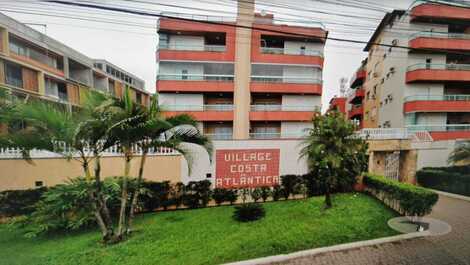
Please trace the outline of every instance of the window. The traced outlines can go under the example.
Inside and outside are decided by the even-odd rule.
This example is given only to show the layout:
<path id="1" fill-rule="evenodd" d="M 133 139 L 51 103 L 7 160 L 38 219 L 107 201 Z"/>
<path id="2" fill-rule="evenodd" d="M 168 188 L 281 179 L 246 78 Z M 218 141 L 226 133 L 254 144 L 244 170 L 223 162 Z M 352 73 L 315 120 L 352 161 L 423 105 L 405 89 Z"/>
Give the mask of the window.
<path id="1" fill-rule="evenodd" d="M 10 37 L 10 51 L 18 55 L 19 55 L 23 56 L 28 57 L 28 51 L 26 47 L 22 45 L 14 39 L 11 39 Z"/>
<path id="2" fill-rule="evenodd" d="M 110 80 L 108 84 L 108 90 L 111 95 L 115 96 L 116 94 L 115 88 L 115 84 L 114 81 Z"/>
<path id="3" fill-rule="evenodd" d="M 68 101 L 68 97 L 67 90 L 65 86 L 66 85 L 60 84 L 58 84 L 58 95 L 60 100 L 64 101 Z"/>
<path id="4" fill-rule="evenodd" d="M 54 81 L 48 78 L 46 78 L 45 81 L 45 94 L 52 97 L 57 98 L 59 98 L 59 91 L 57 82 Z"/>
<path id="5" fill-rule="evenodd" d="M 142 104 L 142 94 L 138 92 L 136 92 L 136 102 L 140 104 Z"/>
<path id="6" fill-rule="evenodd" d="M 184 80 L 188 80 L 188 70 L 187 69 L 183 69 L 182 72 L 182 74 L 181 79 Z"/>
<path id="7" fill-rule="evenodd" d="M 6 62 L 5 67 L 6 67 L 5 72 L 6 77 L 5 78 L 6 84 L 13 86 L 22 88 L 23 87 L 22 70 L 21 66 L 15 64 L 7 63 Z"/>
<path id="8" fill-rule="evenodd" d="M 43 187 L 44 186 L 43 181 L 35 181 L 35 187 L 40 188 L 38 187 Z"/>

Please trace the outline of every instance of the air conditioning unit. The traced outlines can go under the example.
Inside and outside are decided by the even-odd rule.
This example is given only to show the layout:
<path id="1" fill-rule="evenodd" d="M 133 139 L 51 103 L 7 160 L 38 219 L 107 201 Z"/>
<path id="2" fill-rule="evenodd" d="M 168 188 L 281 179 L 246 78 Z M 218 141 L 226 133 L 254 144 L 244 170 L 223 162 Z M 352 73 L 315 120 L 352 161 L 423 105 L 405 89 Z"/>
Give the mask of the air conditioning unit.
<path id="1" fill-rule="evenodd" d="M 399 40 L 398 39 L 394 39 L 393 41 L 392 39 L 392 44 L 393 46 L 397 46 L 399 42 Z"/>

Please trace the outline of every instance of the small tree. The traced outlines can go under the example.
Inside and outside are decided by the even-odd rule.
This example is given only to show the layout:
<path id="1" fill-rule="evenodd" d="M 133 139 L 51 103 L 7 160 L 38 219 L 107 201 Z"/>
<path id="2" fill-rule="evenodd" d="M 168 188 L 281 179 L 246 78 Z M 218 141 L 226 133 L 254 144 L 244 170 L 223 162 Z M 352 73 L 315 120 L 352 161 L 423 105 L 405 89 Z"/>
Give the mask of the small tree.
<path id="1" fill-rule="evenodd" d="M 262 188 L 261 186 L 261 200 L 262 198 L 263 202 L 266 202 L 269 197 L 270 197 L 272 193 L 271 188 L 267 186 L 263 186 Z"/>
<path id="2" fill-rule="evenodd" d="M 262 193 L 261 188 L 255 188 L 251 190 L 251 197 L 255 203 L 259 201 L 261 199 L 262 195 Z"/>
<path id="3" fill-rule="evenodd" d="M 339 186 L 353 185 L 357 176 L 359 176 L 367 167 L 367 158 L 366 154 L 367 146 L 366 142 L 355 135 L 355 124 L 345 120 L 343 115 L 339 112 L 333 111 L 321 116 L 314 117 L 312 123 L 313 127 L 308 130 L 308 135 L 304 141 L 301 151 L 301 157 L 306 158 L 309 169 L 313 173 L 308 175 L 317 179 L 325 189 L 325 204 L 326 208 L 332 208 L 331 191 Z"/>

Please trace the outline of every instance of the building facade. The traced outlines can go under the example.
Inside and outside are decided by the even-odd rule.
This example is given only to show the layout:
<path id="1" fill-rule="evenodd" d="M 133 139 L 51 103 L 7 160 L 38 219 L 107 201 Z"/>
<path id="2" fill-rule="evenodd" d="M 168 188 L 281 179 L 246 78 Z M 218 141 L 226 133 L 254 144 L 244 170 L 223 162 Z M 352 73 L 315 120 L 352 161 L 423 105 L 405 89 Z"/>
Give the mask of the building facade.
<path id="1" fill-rule="evenodd" d="M 16 96 L 22 98 L 35 97 L 66 104 L 70 106 L 80 106 L 84 97 L 83 93 L 91 89 L 116 96 L 121 97 L 126 86 L 130 88 L 132 98 L 139 104 L 148 105 L 150 93 L 146 91 L 144 81 L 132 74 L 104 60 L 93 59 L 7 16 L 0 13 L 0 85 L 4 88 L 9 90 Z"/>
<path id="2" fill-rule="evenodd" d="M 263 16 L 254 13 L 254 5 L 249 1 L 239 1 L 239 20 L 224 25 L 172 19 L 159 19 L 159 48 L 157 52 L 158 69 L 157 86 L 160 101 L 167 114 L 188 113 L 195 117 L 206 135 L 210 135 L 215 140 L 228 140 L 298 138 L 304 129 L 310 126 L 310 122 L 314 115 L 321 110 L 323 48 L 327 32 L 321 27 L 292 26 L 275 24 L 272 15 Z"/>
<path id="3" fill-rule="evenodd" d="M 429 131 L 434 141 L 451 140 L 466 138 L 470 138 L 470 8 L 463 6 L 432 3 L 423 3 L 415 6 L 408 11 L 398 10 L 386 14 L 364 50 L 369 53 L 366 71 L 364 113 L 364 127 L 371 128 L 407 128 L 411 131 Z"/>

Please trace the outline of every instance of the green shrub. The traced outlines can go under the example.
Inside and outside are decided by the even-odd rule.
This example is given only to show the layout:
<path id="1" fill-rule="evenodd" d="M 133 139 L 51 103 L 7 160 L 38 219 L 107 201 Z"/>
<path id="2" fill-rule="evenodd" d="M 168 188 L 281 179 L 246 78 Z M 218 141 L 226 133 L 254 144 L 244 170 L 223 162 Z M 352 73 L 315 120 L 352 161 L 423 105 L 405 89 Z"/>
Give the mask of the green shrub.
<path id="1" fill-rule="evenodd" d="M 397 200 L 403 213 L 407 215 L 418 216 L 423 216 L 431 212 L 432 208 L 438 201 L 438 194 L 421 187 L 418 187 L 410 184 L 402 183 L 384 178 L 384 177 L 367 174 L 363 179 L 363 183 L 369 188 L 379 192 L 384 192 L 389 199 Z"/>
<path id="2" fill-rule="evenodd" d="M 237 190 L 231 189 L 232 190 L 227 190 L 226 197 L 226 201 L 230 202 L 231 206 L 232 205 L 238 200 L 238 194 Z"/>
<path id="3" fill-rule="evenodd" d="M 426 168 L 421 170 L 417 172 L 417 180 L 419 184 L 425 187 L 444 191 L 461 195 L 470 196 L 470 167 L 466 166 L 452 166 L 454 167 L 442 168 Z"/>
<path id="4" fill-rule="evenodd" d="M 224 202 L 227 201 L 227 190 L 222 188 L 217 188 L 213 190 L 213 192 L 212 196 L 216 204 L 219 206 Z"/>
<path id="5" fill-rule="evenodd" d="M 206 207 L 211 199 L 212 192 L 211 189 L 211 182 L 207 180 L 201 181 L 192 181 L 187 184 L 185 188 L 185 194 L 183 200 L 183 202 L 187 207 L 192 208 Z"/>
<path id="6" fill-rule="evenodd" d="M 262 202 L 266 202 L 268 198 L 272 195 L 272 192 L 271 187 L 263 186 L 265 187 L 261 187 L 261 199 L 264 201 Z"/>
<path id="7" fill-rule="evenodd" d="M 284 194 L 283 191 L 282 187 L 278 185 L 275 185 L 273 188 L 272 193 L 272 197 L 274 201 L 278 201 L 283 195 Z"/>
<path id="8" fill-rule="evenodd" d="M 302 180 L 300 176 L 294 175 L 284 175 L 280 177 L 281 179 L 281 185 L 283 189 L 283 196 L 286 200 L 288 199 L 290 195 L 294 195 L 295 191 L 295 186 L 302 182 Z"/>
<path id="9" fill-rule="evenodd" d="M 255 188 L 251 190 L 251 197 L 255 203 L 259 201 L 261 199 L 262 195 L 262 193 L 261 188 Z"/>
<path id="10" fill-rule="evenodd" d="M 244 204 L 237 206 L 235 206 L 235 210 L 233 216 L 234 219 L 241 222 L 247 222 L 259 220 L 265 216 L 265 211 L 262 205 L 261 204 L 253 203 L 247 203 L 249 204 Z"/>
<path id="11" fill-rule="evenodd" d="M 11 190 L 0 192 L 0 216 L 10 217 L 15 216 L 23 215 L 32 213 L 34 210 L 34 206 L 40 199 L 42 195 L 48 188 L 37 188 L 39 189 L 17 190 Z"/>

